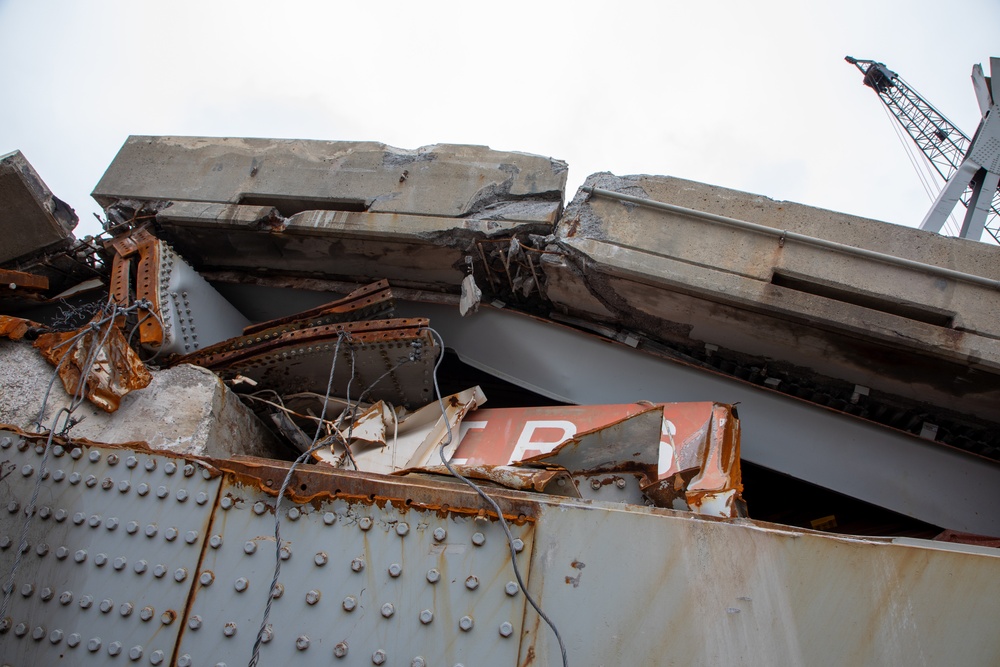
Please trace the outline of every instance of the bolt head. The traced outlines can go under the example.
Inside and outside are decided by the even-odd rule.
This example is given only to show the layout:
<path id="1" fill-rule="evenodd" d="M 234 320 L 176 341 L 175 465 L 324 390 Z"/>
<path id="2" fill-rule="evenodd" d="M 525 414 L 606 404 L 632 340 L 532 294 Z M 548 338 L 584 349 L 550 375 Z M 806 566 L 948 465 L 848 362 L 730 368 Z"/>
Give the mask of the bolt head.
<path id="1" fill-rule="evenodd" d="M 508 581 L 505 586 L 505 593 L 509 596 L 514 596 L 518 594 L 519 590 L 519 585 L 514 581 Z"/>
<path id="2" fill-rule="evenodd" d="M 365 568 L 365 563 L 363 559 L 359 558 L 354 558 L 351 563 L 351 569 L 355 572 L 360 572 Z"/>
<path id="3" fill-rule="evenodd" d="M 307 604 L 312 605 L 317 604 L 320 599 L 321 595 L 319 591 L 315 590 L 309 590 L 306 595 L 306 600 Z"/>
<path id="4" fill-rule="evenodd" d="M 81 635 L 78 633 L 71 633 L 67 638 L 67 643 L 71 648 L 75 648 L 77 646 L 81 643 L 82 639 Z"/>
<path id="5" fill-rule="evenodd" d="M 100 637 L 96 637 L 90 639 L 87 644 L 87 648 L 89 652 L 94 652 L 98 651 L 101 647 L 102 643 Z"/>
<path id="6" fill-rule="evenodd" d="M 383 617 L 388 618 L 392 617 L 395 611 L 393 603 L 386 603 L 381 606 L 381 613 Z"/>
<path id="7" fill-rule="evenodd" d="M 324 566 L 328 561 L 328 555 L 324 552 L 318 552 L 314 557 L 314 561 L 315 565 L 320 566 Z"/>
<path id="8" fill-rule="evenodd" d="M 202 572 L 199 578 L 199 581 L 202 586 L 210 586 L 214 581 L 215 577 L 213 572 L 207 570 Z"/>
<path id="9" fill-rule="evenodd" d="M 120 654 L 123 648 L 121 642 L 116 641 L 111 643 L 108 647 L 108 653 L 112 656 L 116 656 Z"/>
<path id="10" fill-rule="evenodd" d="M 341 641 L 336 644 L 333 650 L 334 657 L 339 658 L 343 658 L 347 656 L 348 652 L 348 645 L 345 641 Z"/>
<path id="11" fill-rule="evenodd" d="M 484 546 L 486 539 L 484 534 L 480 532 L 475 532 L 472 538 L 472 541 L 475 546 Z"/>
<path id="12" fill-rule="evenodd" d="M 447 530 L 442 527 L 436 527 L 433 532 L 433 539 L 438 542 L 444 541 L 447 536 Z"/>
<path id="13" fill-rule="evenodd" d="M 510 637 L 513 632 L 513 627 L 511 623 L 506 621 L 500 624 L 499 630 L 499 634 L 503 637 Z"/>
<path id="14" fill-rule="evenodd" d="M 359 526 L 363 531 L 367 531 L 372 527 L 373 523 L 372 519 L 368 517 L 362 517 L 359 522 Z"/>
<path id="15" fill-rule="evenodd" d="M 251 541 L 244 542 L 244 552 L 247 554 L 252 554 L 256 552 L 257 546 L 255 542 Z"/>
<path id="16" fill-rule="evenodd" d="M 289 520 L 294 521 L 298 520 L 301 515 L 301 511 L 297 507 L 293 507 L 288 510 L 287 516 Z"/>
<path id="17" fill-rule="evenodd" d="M 466 587 L 470 590 L 474 590 L 478 588 L 479 584 L 479 580 L 475 575 L 471 575 L 466 579 L 465 583 Z"/>
<path id="18" fill-rule="evenodd" d="M 437 583 L 440 579 L 440 572 L 436 569 L 429 569 L 426 575 L 427 581 L 431 583 Z"/>
<path id="19" fill-rule="evenodd" d="M 296 646 L 297 650 L 303 651 L 309 648 L 310 642 L 309 636 L 302 635 L 296 638 Z"/>
<path id="20" fill-rule="evenodd" d="M 372 656 L 372 663 L 378 665 L 385 663 L 386 659 L 386 652 L 380 649 L 374 652 Z"/>
<path id="21" fill-rule="evenodd" d="M 142 658 L 143 650 L 141 646 L 137 645 L 129 649 L 128 655 L 129 659 L 133 661 L 137 661 Z"/>
<path id="22" fill-rule="evenodd" d="M 402 567 L 399 563 L 394 563 L 389 566 L 388 571 L 389 575 L 394 578 L 399 577 L 402 571 Z"/>
<path id="23" fill-rule="evenodd" d="M 596 490 L 600 490 L 602 485 L 601 484 L 600 480 L 596 478 L 593 478 L 590 483 L 592 489 Z"/>
<path id="24" fill-rule="evenodd" d="M 331 512 L 325 512 L 323 518 L 324 524 L 329 525 L 333 525 L 336 521 L 336 515 Z"/>
<path id="25" fill-rule="evenodd" d="M 408 523 L 404 522 L 401 522 L 396 524 L 396 532 L 400 537 L 404 536 L 408 534 L 410 528 Z"/>
<path id="26" fill-rule="evenodd" d="M 247 590 L 249 582 L 246 578 L 240 576 L 235 582 L 234 586 L 236 591 L 243 592 Z"/>
<path id="27" fill-rule="evenodd" d="M 161 650 L 155 650 L 150 656 L 150 663 L 154 665 L 158 665 L 162 663 L 165 658 L 165 653 Z"/>
<path id="28" fill-rule="evenodd" d="M 46 632 L 44 628 L 40 626 L 36 626 L 32 632 L 32 638 L 37 641 L 41 640 L 46 636 Z"/>
<path id="29" fill-rule="evenodd" d="M 433 612 L 429 609 L 423 609 L 419 614 L 419 619 L 422 624 L 430 624 L 433 620 Z"/>
<path id="30" fill-rule="evenodd" d="M 179 583 L 184 581 L 187 577 L 187 568 L 177 568 L 174 572 L 173 577 L 175 581 Z"/>
<path id="31" fill-rule="evenodd" d="M 188 654 L 184 654 L 179 657 L 177 661 L 177 667 L 190 667 L 193 663 L 191 656 Z"/>
<path id="32" fill-rule="evenodd" d="M 347 596 L 343 601 L 342 605 L 344 610 L 349 612 L 353 611 L 356 607 L 357 603 L 356 599 L 352 596 Z"/>
<path id="33" fill-rule="evenodd" d="M 193 630 L 199 630 L 202 626 L 202 618 L 198 615 L 194 615 L 189 618 L 188 627 Z"/>
<path id="34" fill-rule="evenodd" d="M 63 638 L 63 631 L 58 629 L 54 629 L 49 635 L 49 639 L 52 644 L 58 644 Z"/>
<path id="35" fill-rule="evenodd" d="M 151 620 L 154 614 L 154 609 L 149 606 L 145 606 L 140 612 L 140 619 L 145 622 Z"/>
<path id="36" fill-rule="evenodd" d="M 216 534 L 211 536 L 209 540 L 209 544 L 211 548 L 216 549 L 220 548 L 223 543 L 223 539 L 221 535 Z"/>
<path id="37" fill-rule="evenodd" d="M 460 618 L 459 625 L 460 629 L 467 632 L 472 630 L 474 622 L 471 616 L 466 615 Z"/>
<path id="38" fill-rule="evenodd" d="M 417 656 L 412 659 L 411 663 L 411 667 L 426 667 L 426 663 L 423 657 Z"/>
<path id="39" fill-rule="evenodd" d="M 524 547 L 524 542 L 520 538 L 516 538 L 513 540 L 513 544 L 515 552 L 519 553 L 523 551 Z"/>
<path id="40" fill-rule="evenodd" d="M 237 631 L 237 625 L 233 622 L 227 622 L 224 626 L 223 634 L 227 637 L 232 637 L 236 635 Z"/>
<path id="41" fill-rule="evenodd" d="M 626 487 L 626 480 L 622 478 L 617 478 L 615 482 L 617 488 L 620 489 L 625 489 Z"/>

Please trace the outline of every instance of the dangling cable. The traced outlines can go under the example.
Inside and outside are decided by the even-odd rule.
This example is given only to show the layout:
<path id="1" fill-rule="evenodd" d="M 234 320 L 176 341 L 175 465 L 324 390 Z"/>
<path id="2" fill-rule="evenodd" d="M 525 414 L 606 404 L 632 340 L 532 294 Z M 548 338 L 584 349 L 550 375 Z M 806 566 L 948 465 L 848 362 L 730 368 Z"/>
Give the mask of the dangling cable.
<path id="1" fill-rule="evenodd" d="M 547 616 L 529 593 L 522 577 L 516 557 L 517 552 L 514 543 L 514 539 L 499 504 L 484 492 L 481 487 L 459 473 L 452 465 L 449 457 L 445 457 L 445 448 L 451 444 L 453 437 L 452 429 L 447 414 L 439 386 L 437 377 L 438 369 L 444 356 L 444 343 L 442 338 L 436 330 L 427 326 L 426 330 L 430 332 L 436 339 L 440 348 L 440 355 L 434 366 L 432 377 L 435 393 L 439 403 L 447 431 L 446 439 L 442 442 L 439 448 L 439 455 L 441 460 L 450 473 L 470 487 L 485 501 L 491 506 L 496 513 L 507 539 L 510 552 L 511 561 L 516 579 L 526 599 L 532 607 L 551 629 L 556 637 L 560 649 L 563 667 L 568 667 L 567 651 L 563 640 L 553 621 Z"/>

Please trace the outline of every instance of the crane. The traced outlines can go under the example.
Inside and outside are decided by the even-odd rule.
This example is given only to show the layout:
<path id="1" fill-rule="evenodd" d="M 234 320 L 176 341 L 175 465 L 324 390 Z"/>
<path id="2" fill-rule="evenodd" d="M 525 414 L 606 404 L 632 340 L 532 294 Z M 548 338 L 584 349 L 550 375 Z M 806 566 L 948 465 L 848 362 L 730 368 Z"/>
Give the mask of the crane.
<path id="1" fill-rule="evenodd" d="M 995 85 L 984 74 L 980 64 L 973 67 L 973 85 L 983 117 L 973 138 L 969 137 L 883 63 L 846 56 L 845 60 L 864 74 L 863 83 L 874 91 L 938 173 L 946 182 L 920 227 L 938 233 L 959 200 L 967 209 L 960 234 L 964 238 L 979 239 L 984 229 L 1000 244 L 1000 109 L 996 101 L 1000 96 L 1000 83 Z M 1000 59 L 991 58 L 991 72 L 1000 75 Z"/>

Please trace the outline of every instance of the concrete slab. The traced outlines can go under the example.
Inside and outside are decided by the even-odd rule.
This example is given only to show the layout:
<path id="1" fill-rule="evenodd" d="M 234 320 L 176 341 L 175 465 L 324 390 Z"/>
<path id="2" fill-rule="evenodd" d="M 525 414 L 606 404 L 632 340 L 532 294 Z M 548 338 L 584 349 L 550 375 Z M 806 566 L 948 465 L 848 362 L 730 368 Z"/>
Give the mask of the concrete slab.
<path id="1" fill-rule="evenodd" d="M 543 260 L 550 299 L 565 312 L 626 327 L 690 350 L 713 346 L 745 358 L 759 359 L 760 365 L 777 364 L 879 390 L 907 399 L 990 420 L 1000 420 L 1000 324 L 994 315 L 1000 308 L 1000 290 L 911 267 L 895 265 L 860 256 L 792 242 L 689 215 L 668 212 L 579 192 L 558 224 L 555 244 L 564 254 Z M 798 233 L 991 279 L 1000 280 L 1000 249 L 994 247 L 689 181 L 661 176 L 616 176 L 605 173 L 589 176 L 587 185 Z"/>
<path id="2" fill-rule="evenodd" d="M 72 231 L 79 221 L 73 209 L 53 195 L 20 150 L 0 156 L 0 238 L 4 239 L 0 246 L 0 264 L 34 253 L 73 238 Z"/>
<path id="3" fill-rule="evenodd" d="M 74 413 L 74 418 L 83 418 L 71 431 L 72 436 L 113 444 L 142 441 L 155 448 L 182 454 L 227 458 L 238 455 L 259 456 L 277 458 L 283 455 L 279 445 L 251 411 L 210 371 L 192 365 L 181 365 L 167 370 L 152 371 L 153 379 L 148 387 L 130 393 L 122 399 L 119 409 L 113 413 L 105 413 L 89 402 L 82 403 Z M 34 432 L 32 425 L 37 416 L 54 370 L 29 343 L 0 340 L 0 422 Z M 69 405 L 69 398 L 58 381 L 53 385 L 42 423 L 50 425 L 58 410 Z"/>

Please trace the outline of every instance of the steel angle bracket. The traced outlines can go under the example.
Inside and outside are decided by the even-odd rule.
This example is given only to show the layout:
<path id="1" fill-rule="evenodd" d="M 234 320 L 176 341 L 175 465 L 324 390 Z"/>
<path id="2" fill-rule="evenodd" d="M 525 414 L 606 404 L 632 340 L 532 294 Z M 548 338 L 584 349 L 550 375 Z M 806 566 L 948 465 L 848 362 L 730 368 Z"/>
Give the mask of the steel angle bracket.
<path id="1" fill-rule="evenodd" d="M 0 497 L 5 518 L 0 524 L 0 572 L 6 585 L 20 544 L 22 526 L 28 521 L 27 539 L 11 592 L 7 617 L 0 620 L 0 663 L 13 665 L 99 662 L 124 659 L 152 664 L 172 664 L 180 627 L 195 584 L 204 585 L 206 574 L 198 568 L 203 548 L 222 539 L 207 532 L 221 482 L 220 476 L 200 463 L 136 447 L 56 442 L 42 471 L 46 437 L 7 429 L 0 430 Z M 37 483 L 38 495 L 33 513 L 25 515 Z"/>
<path id="2" fill-rule="evenodd" d="M 260 664 L 330 665 L 344 659 L 343 664 L 470 664 L 509 667 L 517 662 L 526 603 L 510 563 L 510 549 L 499 522 L 480 510 L 484 503 L 470 489 L 450 484 L 323 470 L 318 465 L 294 474 L 289 487 L 294 496 L 283 501 L 280 510 L 280 557 L 275 553 L 275 491 L 287 471 L 281 466 L 264 460 L 219 463 L 233 469 L 225 475 L 221 499 L 212 521 L 224 540 L 219 548 L 205 551 L 202 569 L 216 574 L 213 584 L 199 588 L 185 617 L 177 664 L 212 664 L 248 660 L 270 596 L 273 602 L 260 647 Z M 511 524 L 523 576 L 527 577 L 535 524 L 513 516 Z M 271 587 L 277 555 L 281 565 L 277 586 Z M 519 509 L 508 502 L 501 501 L 505 513 Z"/>

